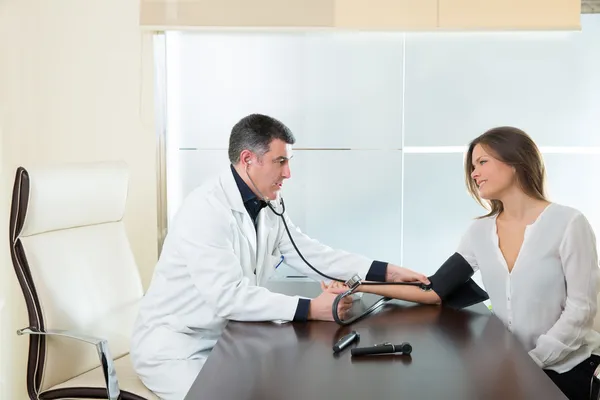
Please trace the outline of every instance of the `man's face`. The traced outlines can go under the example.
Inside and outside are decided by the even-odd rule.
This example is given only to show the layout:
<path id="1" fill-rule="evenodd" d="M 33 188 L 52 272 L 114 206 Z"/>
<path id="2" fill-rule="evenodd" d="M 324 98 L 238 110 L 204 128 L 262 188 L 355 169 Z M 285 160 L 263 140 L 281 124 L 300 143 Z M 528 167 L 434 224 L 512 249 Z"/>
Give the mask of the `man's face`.
<path id="1" fill-rule="evenodd" d="M 292 156 L 292 146 L 279 139 L 275 139 L 271 141 L 268 152 L 261 157 L 257 157 L 256 155 L 252 155 L 252 161 L 247 170 L 249 175 L 252 179 L 260 192 L 255 194 L 261 198 L 261 194 L 271 201 L 277 199 L 278 194 L 282 187 L 283 181 L 291 177 L 289 161 Z M 252 184 L 250 186 L 251 190 L 256 191 Z"/>

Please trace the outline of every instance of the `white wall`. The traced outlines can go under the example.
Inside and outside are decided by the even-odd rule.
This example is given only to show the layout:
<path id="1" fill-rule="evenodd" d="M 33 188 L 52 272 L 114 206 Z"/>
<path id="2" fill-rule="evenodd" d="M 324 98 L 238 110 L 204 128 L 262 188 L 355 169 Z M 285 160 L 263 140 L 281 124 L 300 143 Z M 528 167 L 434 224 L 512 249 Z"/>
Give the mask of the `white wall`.
<path id="1" fill-rule="evenodd" d="M 6 299 L 4 314 L 0 316 L 0 377 L 4 386 L 0 386 L 0 399 L 27 399 L 25 384 L 27 338 L 15 336 L 15 331 L 27 324 L 24 302 L 10 262 L 7 244 L 8 216 L 13 177 L 16 166 L 46 163 L 97 160 L 123 159 L 129 164 L 131 176 L 130 192 L 125 219 L 133 250 L 140 268 L 144 286 L 148 285 L 157 256 L 155 137 L 153 124 L 152 67 L 151 38 L 146 34 L 141 34 L 138 25 L 139 2 L 131 0 L 57 0 L 53 1 L 31 0 L 3 0 L 0 4 L 0 170 L 2 174 L 0 200 L 0 300 Z"/>
<path id="2" fill-rule="evenodd" d="M 6 336 L 9 327 L 7 321 L 6 301 L 9 287 L 7 276 L 8 267 L 6 251 L 6 245 L 0 249 L 0 399 L 8 398 L 7 376 L 9 371 L 8 366 L 7 346 L 8 342 Z M 4 184 L 0 188 L 0 227 L 6 227 L 6 198 Z M 4 176 L 3 159 L 4 161 L 3 130 L 3 125 L 1 103 L 0 104 L 0 177 Z M 7 229 L 0 229 L 0 243 L 7 243 Z M 4 26 L 2 16 L 2 8 L 0 8 L 0 27 Z M 0 59 L 0 74 L 3 72 L 2 67 L 2 59 Z M 0 28 L 0 37 L 4 37 L 4 32 Z M 4 86 L 1 85 L 5 80 L 0 80 L 0 91 Z M 4 54 L 3 47 L 0 47 L 0 54 Z M 2 185 L 3 179 L 0 183 Z"/>

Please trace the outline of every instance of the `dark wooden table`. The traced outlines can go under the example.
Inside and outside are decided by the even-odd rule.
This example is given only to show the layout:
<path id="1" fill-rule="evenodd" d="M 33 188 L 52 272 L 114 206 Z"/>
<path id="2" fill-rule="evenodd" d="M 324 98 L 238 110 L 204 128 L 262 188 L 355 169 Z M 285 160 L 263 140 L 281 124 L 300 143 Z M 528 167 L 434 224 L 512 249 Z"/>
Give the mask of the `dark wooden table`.
<path id="1" fill-rule="evenodd" d="M 567 399 L 530 357 L 513 335 L 481 304 L 459 311 L 436 306 L 427 306 L 395 301 L 350 327 L 341 327 L 333 322 L 288 323 L 284 324 L 230 322 L 187 395 L 188 400 L 326 400 L 383 399 L 464 400 L 478 399 L 487 400 L 556 400 Z M 349 348 L 337 356 L 332 353 L 332 346 L 339 338 L 353 330 L 360 334 L 360 347 L 386 342 L 394 343 L 409 342 L 413 348 L 412 355 L 384 355 L 368 357 L 352 357 Z M 314 297 L 320 293 L 319 285 L 311 282 L 296 283 L 278 282 L 269 286 L 273 291 Z M 375 296 L 365 295 L 361 300 L 354 303 L 358 312 L 375 301 Z"/>

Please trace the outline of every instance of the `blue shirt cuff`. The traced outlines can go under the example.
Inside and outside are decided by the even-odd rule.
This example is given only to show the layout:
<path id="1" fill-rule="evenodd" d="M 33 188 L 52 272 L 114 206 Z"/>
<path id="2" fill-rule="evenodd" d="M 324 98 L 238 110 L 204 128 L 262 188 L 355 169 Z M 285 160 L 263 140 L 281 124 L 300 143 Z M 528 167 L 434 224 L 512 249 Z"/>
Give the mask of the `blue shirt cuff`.
<path id="1" fill-rule="evenodd" d="M 373 261 L 369 270 L 364 280 L 372 281 L 385 282 L 386 280 L 386 276 L 388 263 L 380 261 Z"/>
<path id="2" fill-rule="evenodd" d="M 308 320 L 308 316 L 310 303 L 310 299 L 299 299 L 298 305 L 293 319 L 294 322 L 305 322 Z"/>

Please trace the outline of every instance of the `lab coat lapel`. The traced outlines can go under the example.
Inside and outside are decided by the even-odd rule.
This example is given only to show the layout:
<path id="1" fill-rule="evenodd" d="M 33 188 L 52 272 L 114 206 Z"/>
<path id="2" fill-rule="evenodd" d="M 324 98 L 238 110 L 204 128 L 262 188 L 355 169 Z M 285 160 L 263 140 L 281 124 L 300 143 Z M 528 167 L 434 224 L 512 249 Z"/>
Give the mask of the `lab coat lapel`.
<path id="1" fill-rule="evenodd" d="M 221 175 L 221 184 L 230 207 L 233 212 L 237 222 L 241 229 L 243 235 L 249 242 L 251 246 L 251 255 L 255 265 L 256 265 L 257 242 L 257 235 L 252 221 L 242 201 L 240 193 L 230 168 Z"/>
<path id="2" fill-rule="evenodd" d="M 258 240 L 257 263 L 256 265 L 257 269 L 256 273 L 257 277 L 257 282 L 261 282 L 262 277 L 264 273 L 264 269 L 269 267 L 268 263 L 270 251 L 267 247 L 269 234 L 273 225 L 272 218 L 271 220 L 272 214 L 268 208 L 264 208 L 259 214 L 258 218 L 257 231 Z"/>

